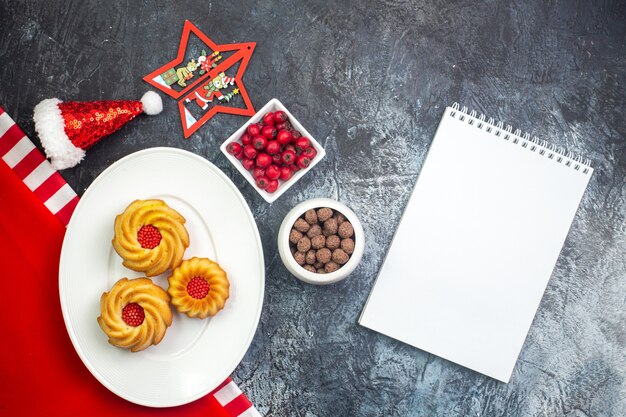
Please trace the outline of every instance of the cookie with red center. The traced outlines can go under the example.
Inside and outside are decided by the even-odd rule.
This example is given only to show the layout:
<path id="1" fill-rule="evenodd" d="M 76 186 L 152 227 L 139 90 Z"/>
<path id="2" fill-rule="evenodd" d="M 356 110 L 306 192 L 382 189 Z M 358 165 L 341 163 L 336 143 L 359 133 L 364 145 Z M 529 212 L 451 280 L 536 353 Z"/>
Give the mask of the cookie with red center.
<path id="1" fill-rule="evenodd" d="M 179 267 L 174 269 L 168 280 L 169 285 L 168 292 L 171 297 L 171 304 L 180 312 L 188 316 L 202 319 L 216 315 L 224 307 L 229 295 L 229 281 L 225 271 L 216 263 L 207 258 L 194 258 L 183 261 Z"/>
<path id="2" fill-rule="evenodd" d="M 122 278 L 114 284 L 110 290 L 102 294 L 100 301 L 100 308 L 101 314 L 97 319 L 98 323 L 108 338 L 109 343 L 120 348 L 129 349 L 133 352 L 144 350 L 150 346 L 160 343 L 172 321 L 173 316 L 170 304 L 170 296 L 164 289 L 155 284 L 149 278 L 138 278 L 134 279 Z"/>
<path id="3" fill-rule="evenodd" d="M 144 273 L 149 277 L 158 275 L 169 269 L 177 267 L 181 263 L 186 249 L 190 243 L 189 235 L 185 227 L 185 218 L 175 210 L 167 205 L 163 200 L 154 199 L 152 200 L 135 200 L 120 214 L 116 216 L 114 224 L 114 236 L 112 242 L 114 249 L 123 260 L 123 265 L 127 268 Z"/>
<path id="4" fill-rule="evenodd" d="M 139 230 L 137 234 L 137 239 L 142 248 L 149 249 L 153 249 L 159 245 L 162 238 L 161 234 L 157 228 L 151 225 L 143 225 Z"/>

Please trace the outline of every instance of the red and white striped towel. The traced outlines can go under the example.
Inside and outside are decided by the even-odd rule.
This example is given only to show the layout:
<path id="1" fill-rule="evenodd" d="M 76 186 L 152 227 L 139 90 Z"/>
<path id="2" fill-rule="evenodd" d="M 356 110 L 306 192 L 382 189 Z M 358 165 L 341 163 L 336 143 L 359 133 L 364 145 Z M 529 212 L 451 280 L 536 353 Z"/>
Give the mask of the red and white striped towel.
<path id="1" fill-rule="evenodd" d="M 51 212 L 66 226 L 79 200 L 77 195 L 61 176 L 50 164 L 32 142 L 0 106 L 0 157 Z M 220 404 L 221 410 L 208 410 L 221 416 L 236 417 L 261 417 L 261 415 L 230 377 L 207 396 L 212 396 L 216 401 L 211 400 L 206 404 Z"/>
<path id="2" fill-rule="evenodd" d="M 236 417 L 261 417 L 261 415 L 231 378 L 229 377 L 211 393 L 218 402 L 224 409 L 229 416 Z"/>
<path id="3" fill-rule="evenodd" d="M 50 164 L 32 142 L 0 106 L 0 155 L 6 164 L 22 179 L 25 184 L 63 224 L 67 225 L 79 198 L 74 191 Z"/>

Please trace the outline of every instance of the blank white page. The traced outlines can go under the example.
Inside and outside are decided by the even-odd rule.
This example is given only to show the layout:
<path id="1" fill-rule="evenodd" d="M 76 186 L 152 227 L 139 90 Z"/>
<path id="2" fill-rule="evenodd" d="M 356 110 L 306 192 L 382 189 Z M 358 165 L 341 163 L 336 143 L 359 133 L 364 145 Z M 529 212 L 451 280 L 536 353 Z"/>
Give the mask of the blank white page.
<path id="1" fill-rule="evenodd" d="M 390 249 L 359 321 L 364 326 L 504 382 L 508 381 L 581 199 L 592 173 L 589 166 L 449 107 L 441 121 Z"/>

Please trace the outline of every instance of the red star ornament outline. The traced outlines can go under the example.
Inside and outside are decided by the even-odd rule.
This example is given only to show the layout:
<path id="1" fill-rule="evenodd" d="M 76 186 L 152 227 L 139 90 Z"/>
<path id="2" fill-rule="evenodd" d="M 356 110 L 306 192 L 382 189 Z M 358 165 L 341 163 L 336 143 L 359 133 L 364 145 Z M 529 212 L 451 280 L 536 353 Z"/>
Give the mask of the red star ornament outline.
<path id="1" fill-rule="evenodd" d="M 162 92 L 177 100 L 183 129 L 184 137 L 188 138 L 217 113 L 222 113 L 246 116 L 253 116 L 255 112 L 242 80 L 243 75 L 256 46 L 255 42 L 228 44 L 217 45 L 192 23 L 186 19 L 176 58 L 154 71 L 144 76 L 143 80 Z M 231 55 L 222 61 L 219 61 L 218 65 L 197 78 L 183 89 L 178 91 L 160 82 L 156 81 L 164 72 L 182 65 L 185 60 L 186 51 L 189 37 L 192 32 L 212 51 L 229 52 L 234 51 Z M 220 72 L 224 72 L 241 60 L 241 62 L 234 79 L 246 107 L 236 107 L 217 105 L 212 106 L 198 121 L 189 113 L 184 104 L 186 98 L 191 98 L 196 90 L 215 78 Z"/>

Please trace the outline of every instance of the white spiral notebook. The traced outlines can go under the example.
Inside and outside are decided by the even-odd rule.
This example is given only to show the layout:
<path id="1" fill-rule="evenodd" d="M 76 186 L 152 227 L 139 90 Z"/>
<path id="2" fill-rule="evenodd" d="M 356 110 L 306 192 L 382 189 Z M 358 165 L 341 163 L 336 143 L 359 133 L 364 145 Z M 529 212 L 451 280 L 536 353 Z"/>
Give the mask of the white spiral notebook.
<path id="1" fill-rule="evenodd" d="M 509 381 L 517 359 L 582 197 L 593 171 L 589 162 L 512 128 L 455 106 L 446 109 L 382 268 L 359 320 L 361 325 L 504 382 Z"/>

